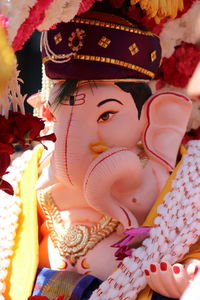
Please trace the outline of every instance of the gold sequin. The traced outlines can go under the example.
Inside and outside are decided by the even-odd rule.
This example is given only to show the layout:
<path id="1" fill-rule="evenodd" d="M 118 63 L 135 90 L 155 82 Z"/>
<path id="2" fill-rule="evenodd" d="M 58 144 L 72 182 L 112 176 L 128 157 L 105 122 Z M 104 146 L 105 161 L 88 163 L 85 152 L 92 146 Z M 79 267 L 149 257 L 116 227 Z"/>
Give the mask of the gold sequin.
<path id="1" fill-rule="evenodd" d="M 151 61 L 154 62 L 155 61 L 157 57 L 156 52 L 156 50 L 154 50 L 151 54 Z"/>
<path id="2" fill-rule="evenodd" d="M 129 46 L 129 51 L 130 51 L 132 56 L 133 56 L 139 52 L 139 48 L 137 47 L 136 43 L 133 43 L 133 44 Z"/>
<path id="3" fill-rule="evenodd" d="M 99 56 L 95 56 L 78 54 L 74 57 L 74 59 L 92 61 L 97 61 L 101 62 L 110 63 L 115 65 L 119 65 L 126 68 L 134 70 L 138 72 L 146 75 L 152 78 L 154 78 L 155 74 L 152 72 L 146 69 L 130 63 L 116 59 L 113 59 L 105 57 Z M 48 57 L 44 57 L 42 61 L 44 64 L 50 60 L 51 60 L 52 57 L 50 57 L 46 56 Z M 53 58 L 56 59 L 56 58 L 57 57 Z"/>
<path id="4" fill-rule="evenodd" d="M 71 22 L 75 23 L 79 24 L 77 23 L 92 25 L 96 26 L 109 28 L 119 30 L 136 33 L 137 34 L 148 36 L 154 36 L 154 34 L 152 32 L 148 31 L 144 31 L 140 29 L 131 27 L 132 26 L 128 26 L 117 24 L 104 21 L 103 22 L 101 21 L 88 19 L 84 19 L 79 17 L 75 17 Z"/>
<path id="5" fill-rule="evenodd" d="M 56 45 L 60 43 L 62 41 L 62 37 L 60 32 L 54 36 L 54 40 L 56 44 Z"/>
<path id="6" fill-rule="evenodd" d="M 111 42 L 112 41 L 104 36 L 99 40 L 98 45 L 99 45 L 104 48 L 107 48 L 108 46 Z"/>

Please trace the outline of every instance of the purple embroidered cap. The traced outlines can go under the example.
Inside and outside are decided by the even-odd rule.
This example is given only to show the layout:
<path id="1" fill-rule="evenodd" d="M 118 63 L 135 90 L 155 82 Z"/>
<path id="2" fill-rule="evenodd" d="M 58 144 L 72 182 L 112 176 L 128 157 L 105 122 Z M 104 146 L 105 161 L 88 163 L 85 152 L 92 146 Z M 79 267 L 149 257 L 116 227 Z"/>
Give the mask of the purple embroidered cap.
<path id="1" fill-rule="evenodd" d="M 161 56 L 161 50 L 159 38 L 151 32 L 137 24 L 120 17 L 103 13 L 95 12 L 88 12 L 67 23 L 59 23 L 56 28 L 43 33 L 41 42 L 42 50 L 42 59 L 45 66 L 46 74 L 50 79 L 68 79 L 85 80 L 108 79 L 123 79 L 132 78 L 138 80 L 146 80 L 153 79 L 160 64 Z"/>

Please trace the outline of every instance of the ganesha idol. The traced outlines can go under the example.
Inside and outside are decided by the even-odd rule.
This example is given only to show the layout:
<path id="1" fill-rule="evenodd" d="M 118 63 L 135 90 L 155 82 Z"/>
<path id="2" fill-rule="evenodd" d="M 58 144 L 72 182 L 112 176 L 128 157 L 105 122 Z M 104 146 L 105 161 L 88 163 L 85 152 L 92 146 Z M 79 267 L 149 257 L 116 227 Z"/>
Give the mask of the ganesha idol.
<path id="1" fill-rule="evenodd" d="M 197 245 L 194 256 L 188 256 L 187 262 L 190 267 L 191 273 L 184 268 L 178 256 L 175 261 L 158 259 L 156 253 L 140 271 L 146 283 L 160 295 L 149 292 L 139 296 L 139 289 L 135 296 L 130 293 L 135 289 L 126 278 L 119 284 L 117 274 L 126 267 L 127 257 L 120 265 L 115 256 L 116 248 L 111 247 L 125 237 L 124 231 L 156 226 L 153 222 L 156 212 L 157 198 L 162 192 L 169 175 L 173 176 L 181 141 L 184 135 L 191 110 L 191 101 L 186 97 L 173 91 L 152 95 L 147 83 L 154 75 L 160 63 L 161 53 L 158 37 L 138 25 L 116 16 L 92 12 L 74 18 L 71 22 L 57 24 L 56 28 L 42 34 L 42 56 L 47 78 L 51 79 L 53 84 L 47 104 L 47 108 L 53 120 L 56 137 L 55 149 L 47 155 L 45 149 L 40 159 L 39 174 L 36 186 L 40 219 L 39 265 L 40 269 L 33 294 L 54 298 L 60 294 L 65 294 L 65 299 L 88 299 L 92 292 L 85 296 L 78 298 L 81 289 L 86 289 L 86 283 L 79 286 L 81 280 L 93 277 L 103 282 L 90 298 L 95 299 L 169 299 L 164 297 L 179 298 L 191 279 L 194 266 L 198 267 L 198 261 L 188 263 L 192 258 L 198 258 Z M 52 278 L 41 281 L 42 270 L 53 272 Z M 193 240 L 189 240 L 184 254 L 189 253 L 189 246 L 197 242 L 198 235 Z M 141 248 L 141 243 L 132 246 L 136 251 Z M 61 276 L 60 291 L 56 279 Z M 146 243 L 146 248 L 152 249 L 152 243 Z M 134 261 L 134 250 L 128 259 Z M 178 220 L 175 216 L 173 223 L 175 228 Z M 167 225 L 168 217 L 167 212 L 164 219 Z M 75 292 L 78 285 L 79 292 Z M 134 276 L 132 271 L 129 277 Z M 49 281 L 45 286 L 45 280 Z M 144 283 L 140 286 L 145 287 Z"/>

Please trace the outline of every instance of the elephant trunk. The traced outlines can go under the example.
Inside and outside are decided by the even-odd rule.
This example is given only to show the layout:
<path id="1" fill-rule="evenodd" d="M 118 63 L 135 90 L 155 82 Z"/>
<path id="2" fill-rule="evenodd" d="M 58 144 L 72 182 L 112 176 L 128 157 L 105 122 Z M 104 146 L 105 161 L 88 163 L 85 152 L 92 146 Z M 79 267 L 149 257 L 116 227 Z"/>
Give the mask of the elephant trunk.
<path id="1" fill-rule="evenodd" d="M 91 141 L 90 136 L 86 134 L 87 130 L 88 130 L 86 122 L 84 122 L 85 115 L 80 112 L 79 114 L 80 107 L 70 107 L 67 111 L 64 106 L 60 105 L 56 111 L 56 117 L 58 121 L 55 124 L 54 129 L 57 139 L 55 145 L 55 150 L 52 157 L 51 165 L 54 172 L 53 172 L 56 179 L 67 187 L 71 189 L 82 189 L 83 182 L 85 173 L 92 160 L 93 159 L 88 146 Z M 90 134 L 94 137 L 95 132 Z"/>
<path id="2" fill-rule="evenodd" d="M 114 189 L 119 189 L 124 194 L 131 194 L 141 181 L 142 175 L 142 166 L 136 154 L 125 148 L 119 148 L 115 147 L 103 153 L 96 159 L 92 162 L 85 176 L 84 188 L 85 198 L 89 205 L 95 209 L 120 221 L 124 228 L 129 226 L 138 227 L 138 223 L 135 217 L 129 209 L 120 202 L 114 194 Z"/>

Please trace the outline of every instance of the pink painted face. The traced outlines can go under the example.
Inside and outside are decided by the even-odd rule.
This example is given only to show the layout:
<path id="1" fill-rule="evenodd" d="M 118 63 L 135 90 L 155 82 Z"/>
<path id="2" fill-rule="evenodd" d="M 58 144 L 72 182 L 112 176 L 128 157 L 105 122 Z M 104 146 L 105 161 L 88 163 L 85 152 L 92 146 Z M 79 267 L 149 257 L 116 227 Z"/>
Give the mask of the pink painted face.
<path id="1" fill-rule="evenodd" d="M 73 95 L 75 99 L 69 97 L 63 100 L 57 108 L 52 110 L 56 120 L 55 125 L 55 133 L 57 137 L 55 148 L 56 167 L 59 165 L 62 170 L 62 181 L 64 180 L 65 184 L 69 184 L 75 186 L 82 186 L 85 173 L 89 165 L 94 158 L 89 146 L 92 142 L 102 141 L 110 148 L 118 146 L 130 149 L 135 147 L 135 145 L 140 138 L 142 130 L 141 122 L 138 118 L 138 112 L 131 94 L 124 91 L 113 83 L 96 83 L 85 83 L 80 86 Z M 58 87 L 55 87 L 51 95 L 55 94 Z M 55 97 L 53 95 L 51 99 Z"/>
<path id="2" fill-rule="evenodd" d="M 87 127 L 83 137 L 86 141 L 89 136 L 89 143 L 99 140 L 104 141 L 109 147 L 120 146 L 131 148 L 139 140 L 141 133 L 141 127 L 140 122 L 138 119 L 138 112 L 131 94 L 124 91 L 113 83 L 108 82 L 106 83 L 97 82 L 93 83 L 83 83 L 74 94 L 74 105 L 70 105 L 70 97 L 62 101 L 59 110 L 62 110 L 66 116 L 73 110 L 72 118 L 72 122 L 78 124 L 80 133 L 82 127 Z M 96 135 L 90 133 L 91 127 L 93 132 L 95 128 Z M 57 111 L 55 111 L 55 118 L 57 115 Z"/>
<path id="3" fill-rule="evenodd" d="M 80 191 L 83 195 L 83 204 L 88 205 L 101 213 L 109 215 L 119 220 L 125 227 L 142 223 L 164 184 L 169 174 L 169 166 L 174 166 L 178 149 L 186 127 L 191 107 L 190 101 L 183 96 L 171 92 L 155 95 L 143 106 L 140 120 L 138 116 L 138 112 L 132 95 L 122 89 L 114 83 L 108 82 L 95 82 L 81 83 L 75 92 L 56 106 L 51 104 L 51 110 L 55 118 L 55 132 L 57 139 L 51 164 L 52 172 L 58 182 L 62 183 L 66 188 Z M 95 159 L 90 147 L 93 142 L 102 142 L 108 146 L 108 150 L 102 152 Z M 148 162 L 144 169 L 138 154 L 137 141 L 143 140 L 145 154 L 148 158 Z M 60 86 L 56 86 L 53 90 L 50 98 L 50 102 L 54 100 Z"/>

